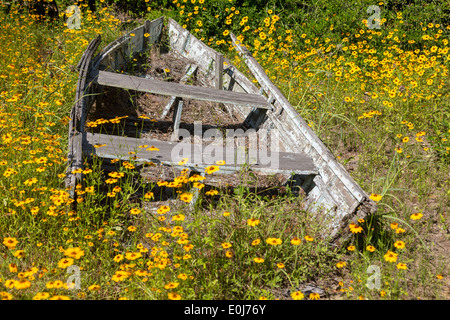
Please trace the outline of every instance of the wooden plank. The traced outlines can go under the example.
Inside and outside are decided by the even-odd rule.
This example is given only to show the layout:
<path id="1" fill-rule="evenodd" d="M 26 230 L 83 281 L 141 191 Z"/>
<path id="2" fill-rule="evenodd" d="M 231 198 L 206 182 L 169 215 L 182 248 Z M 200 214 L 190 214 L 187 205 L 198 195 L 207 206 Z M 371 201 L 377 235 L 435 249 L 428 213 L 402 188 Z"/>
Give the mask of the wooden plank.
<path id="1" fill-rule="evenodd" d="M 215 69 L 216 89 L 218 90 L 223 90 L 223 63 L 224 61 L 223 56 L 221 53 L 217 53 L 216 56 L 215 65 Z"/>
<path id="2" fill-rule="evenodd" d="M 159 42 L 160 38 L 161 39 L 163 27 L 164 25 L 164 16 L 162 16 L 158 18 L 151 21 L 150 22 L 150 27 L 149 31 L 150 35 L 149 44 L 153 44 Z"/>
<path id="3" fill-rule="evenodd" d="M 133 76 L 104 71 L 96 71 L 99 73 L 93 75 L 95 83 L 102 85 L 127 89 L 132 90 L 164 95 L 174 96 L 199 100 L 226 103 L 251 107 L 253 106 L 266 109 L 271 109 L 271 105 L 265 100 L 263 96 L 251 94 L 247 94 L 222 90 L 218 90 L 211 88 L 194 86 L 149 79 Z"/>
<path id="4" fill-rule="evenodd" d="M 164 107 L 162 115 L 160 116 L 160 120 L 163 120 L 169 113 L 171 108 L 172 108 L 177 104 L 178 104 L 181 98 L 173 96 L 171 98 L 165 107 Z"/>
<path id="5" fill-rule="evenodd" d="M 173 130 L 172 140 L 174 141 L 178 141 L 179 135 L 179 129 L 182 111 L 183 104 L 183 100 L 181 98 L 175 106 L 174 112 L 173 115 Z"/>
<path id="6" fill-rule="evenodd" d="M 317 174 L 317 169 L 308 155 L 302 153 L 270 152 L 270 158 L 277 160 L 272 162 L 268 162 L 265 156 L 265 152 L 250 150 L 244 159 L 238 155 L 243 152 L 235 148 L 206 145 L 170 142 L 147 139 L 141 139 L 93 133 L 83 133 L 83 153 L 88 156 L 95 155 L 102 158 L 113 159 L 132 160 L 138 162 L 146 162 L 150 161 L 157 163 L 168 165 L 177 165 L 185 157 L 189 160 L 182 166 L 196 171 L 203 170 L 208 166 L 213 165 L 219 159 L 225 160 L 226 164 L 219 167 L 222 173 L 234 173 L 240 170 L 244 164 L 249 165 L 252 170 L 260 172 L 264 174 L 273 174 L 277 173 L 306 175 Z M 146 150 L 152 146 L 156 147 L 159 151 L 154 151 Z M 257 157 L 250 159 L 249 154 Z M 213 147 L 215 152 L 210 152 Z"/>

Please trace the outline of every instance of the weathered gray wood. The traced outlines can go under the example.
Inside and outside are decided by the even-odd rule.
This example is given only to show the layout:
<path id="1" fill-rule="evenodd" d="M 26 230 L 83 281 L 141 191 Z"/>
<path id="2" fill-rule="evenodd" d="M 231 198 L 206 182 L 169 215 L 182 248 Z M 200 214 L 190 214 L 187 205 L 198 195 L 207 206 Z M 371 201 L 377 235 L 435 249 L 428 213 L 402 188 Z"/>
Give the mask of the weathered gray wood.
<path id="1" fill-rule="evenodd" d="M 188 158 L 188 161 L 182 166 L 196 171 L 203 170 L 208 166 L 215 164 L 218 158 L 217 155 L 223 155 L 222 159 L 226 161 L 225 165 L 220 166 L 221 173 L 233 173 L 240 170 L 244 164 L 249 165 L 252 170 L 260 172 L 264 174 L 273 174 L 277 173 L 307 175 L 313 174 L 317 174 L 317 170 L 309 156 L 299 153 L 274 152 L 270 153 L 270 158 L 277 159 L 276 163 L 269 163 L 263 159 L 264 155 L 258 151 L 251 150 L 241 158 L 242 151 L 235 148 L 219 146 L 214 146 L 215 153 L 211 154 L 211 145 L 190 144 L 181 142 L 169 142 L 147 139 L 141 139 L 92 133 L 83 133 L 83 153 L 86 155 L 95 155 L 102 158 L 113 159 L 132 160 L 138 162 L 146 162 L 150 161 L 167 165 L 177 165 L 184 158 Z M 158 148 L 158 151 L 152 151 L 146 150 L 152 146 Z M 94 145 L 101 146 L 95 149 Z M 148 146 L 144 148 L 140 148 L 140 146 Z M 250 155 L 254 155 L 250 159 Z"/>
<path id="2" fill-rule="evenodd" d="M 182 111 L 183 104 L 183 100 L 181 98 L 176 105 L 175 103 L 175 107 L 173 115 L 173 130 L 172 140 L 174 141 L 178 141 L 179 133 L 179 129 Z"/>
<path id="3" fill-rule="evenodd" d="M 216 56 L 215 65 L 215 69 L 216 89 L 218 90 L 223 90 L 223 65 L 224 59 L 222 54 L 221 53 L 217 53 Z"/>
<path id="4" fill-rule="evenodd" d="M 160 120 L 162 120 L 169 114 L 170 110 L 171 109 L 177 104 L 178 104 L 181 98 L 173 96 L 171 98 L 165 107 L 164 106 L 163 112 L 160 117 Z"/>
<path id="5" fill-rule="evenodd" d="M 159 42 L 161 38 L 164 24 L 164 18 L 163 16 L 161 17 L 150 21 L 150 27 L 148 32 L 150 33 L 149 44 L 153 44 Z"/>
<path id="6" fill-rule="evenodd" d="M 147 19 L 144 23 L 144 33 L 143 44 L 142 48 L 144 52 L 145 51 L 149 49 L 149 37 L 144 36 L 147 34 L 149 34 L 151 37 L 151 22 L 148 20 Z"/>
<path id="7" fill-rule="evenodd" d="M 114 87 L 122 88 L 132 90 L 164 95 L 174 96 L 199 100 L 226 103 L 240 105 L 249 107 L 254 106 L 267 109 L 272 107 L 262 96 L 213 89 L 211 88 L 194 86 L 142 78 L 133 76 L 104 71 L 98 71 L 98 74 L 93 74 L 94 81 L 99 84 Z"/>

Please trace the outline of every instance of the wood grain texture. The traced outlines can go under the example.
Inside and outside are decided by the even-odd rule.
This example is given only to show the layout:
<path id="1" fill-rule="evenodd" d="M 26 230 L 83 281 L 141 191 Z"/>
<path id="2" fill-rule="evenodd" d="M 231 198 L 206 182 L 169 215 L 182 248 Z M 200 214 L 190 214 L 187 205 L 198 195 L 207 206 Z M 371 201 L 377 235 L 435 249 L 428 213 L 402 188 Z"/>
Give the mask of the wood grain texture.
<path id="1" fill-rule="evenodd" d="M 142 78 L 134 76 L 116 73 L 104 71 L 98 71 L 98 74 L 94 75 L 95 82 L 101 85 L 151 93 L 207 101 L 225 103 L 258 108 L 271 109 L 271 105 L 260 95 L 248 94 L 197 86 L 174 83 L 150 79 Z"/>
<path id="2" fill-rule="evenodd" d="M 150 161 L 167 165 L 177 165 L 184 158 L 188 159 L 184 166 L 197 171 L 202 170 L 220 160 L 225 160 L 225 165 L 220 166 L 221 173 L 232 173 L 238 171 L 245 165 L 249 165 L 251 169 L 266 174 L 273 174 L 278 173 L 306 175 L 317 174 L 317 169 L 309 156 L 301 153 L 274 152 L 258 150 L 246 150 L 222 146 L 203 145 L 178 142 L 168 142 L 156 140 L 116 136 L 93 133 L 83 133 L 83 153 L 87 156 L 95 155 L 102 158 L 111 159 L 131 160 L 139 162 Z M 159 149 L 155 151 L 146 150 L 151 147 Z"/>

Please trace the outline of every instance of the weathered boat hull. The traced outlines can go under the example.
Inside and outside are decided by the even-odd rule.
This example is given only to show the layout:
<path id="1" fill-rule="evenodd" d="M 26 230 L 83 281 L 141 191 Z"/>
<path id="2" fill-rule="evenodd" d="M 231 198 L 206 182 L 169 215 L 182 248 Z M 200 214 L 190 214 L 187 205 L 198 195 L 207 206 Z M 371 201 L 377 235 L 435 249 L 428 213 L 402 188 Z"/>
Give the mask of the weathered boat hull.
<path id="1" fill-rule="evenodd" d="M 233 43 L 259 84 L 259 88 L 231 64 L 227 64 L 222 73 L 217 70 L 217 60 L 220 54 L 206 45 L 173 20 L 168 18 L 167 33 L 171 50 L 179 55 L 188 59 L 197 65 L 204 87 L 216 87 L 218 82 L 225 90 L 263 96 L 271 105 L 270 109 L 230 104 L 225 106 L 244 122 L 246 126 L 255 130 L 276 131 L 278 135 L 280 151 L 285 152 L 306 154 L 310 156 L 317 170 L 317 174 L 293 174 L 292 180 L 307 193 L 307 203 L 309 211 L 324 212 L 330 219 L 330 223 L 323 228 L 336 238 L 342 234 L 342 226 L 350 220 L 361 218 L 376 212 L 376 205 L 367 194 L 352 178 L 342 165 L 337 162 L 333 155 L 296 111 L 278 88 L 273 84 L 259 64 L 243 46 L 239 44 L 236 38 L 232 35 Z M 160 41 L 164 26 L 164 19 L 161 17 L 133 30 L 107 46 L 91 61 L 91 55 L 86 55 L 81 62 L 80 79 L 88 79 L 78 82 L 77 101 L 72 112 L 74 122 L 69 129 L 69 166 L 67 182 L 68 187 L 73 186 L 77 178 L 70 172 L 82 166 L 81 156 L 83 136 L 85 141 L 84 122 L 93 99 L 90 94 L 101 91 L 101 86 L 94 82 L 99 71 L 114 71 L 122 68 L 133 53 L 145 51 L 152 44 Z M 90 51 L 98 41 L 90 45 Z M 218 79 L 218 72 L 224 78 Z M 150 34 L 149 38 L 144 36 Z"/>

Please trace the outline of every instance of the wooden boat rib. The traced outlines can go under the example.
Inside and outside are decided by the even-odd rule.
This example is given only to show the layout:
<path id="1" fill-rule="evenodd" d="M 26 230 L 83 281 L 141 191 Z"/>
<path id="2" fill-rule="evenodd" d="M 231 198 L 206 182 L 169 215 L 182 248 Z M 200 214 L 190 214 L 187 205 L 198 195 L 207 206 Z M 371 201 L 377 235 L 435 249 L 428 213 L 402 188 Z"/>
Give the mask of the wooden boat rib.
<path id="1" fill-rule="evenodd" d="M 164 16 L 152 21 L 147 21 L 141 26 L 110 43 L 93 59 L 93 55 L 100 43 L 100 36 L 94 39 L 88 46 L 79 63 L 79 77 L 69 130 L 69 148 L 66 186 L 71 189 L 71 196 L 76 197 L 75 185 L 82 177 L 78 169 L 83 168 L 83 158 L 91 153 L 104 158 L 120 158 L 120 153 L 125 154 L 140 144 L 158 145 L 163 152 L 158 159 L 142 152 L 137 158 L 138 162 L 154 160 L 166 165 L 174 165 L 177 159 L 171 159 L 168 155 L 178 144 L 174 142 L 153 141 L 135 138 L 123 138 L 86 132 L 84 128 L 88 112 L 97 95 L 101 93 L 104 86 L 110 86 L 171 96 L 171 101 L 162 113 L 167 114 L 169 106 L 174 108 L 174 127 L 179 126 L 179 116 L 182 111 L 182 98 L 189 98 L 223 103 L 229 111 L 238 116 L 248 128 L 252 128 L 257 132 L 277 132 L 280 150 L 275 150 L 280 160 L 279 167 L 272 170 L 264 166 L 252 165 L 251 169 L 268 174 L 279 172 L 290 175 L 295 184 L 303 189 L 307 196 L 308 211 L 325 212 L 331 218 L 331 223 L 323 228 L 336 238 L 349 233 L 341 228 L 350 222 L 376 212 L 376 204 L 352 178 L 342 165 L 338 163 L 330 151 L 295 110 L 283 94 L 271 81 L 262 68 L 247 49 L 231 34 L 233 44 L 259 84 L 259 88 L 234 66 L 229 63 L 223 69 L 223 56 L 203 43 L 172 19 L 168 18 L 166 27 L 164 25 Z M 146 52 L 153 45 L 159 42 L 166 28 L 170 49 L 178 56 L 186 58 L 195 66 L 195 70 L 202 80 L 202 86 L 170 83 L 114 72 L 124 67 L 134 53 Z M 188 163 L 184 166 L 194 170 L 200 170 L 211 164 L 201 160 L 200 163 Z M 222 170 L 232 172 L 239 169 L 239 163 L 231 159 Z M 111 147 L 95 150 L 92 145 L 105 142 Z M 205 148 L 192 146 L 192 153 L 203 152 Z M 231 154 L 237 150 L 223 150 L 224 154 Z"/>

